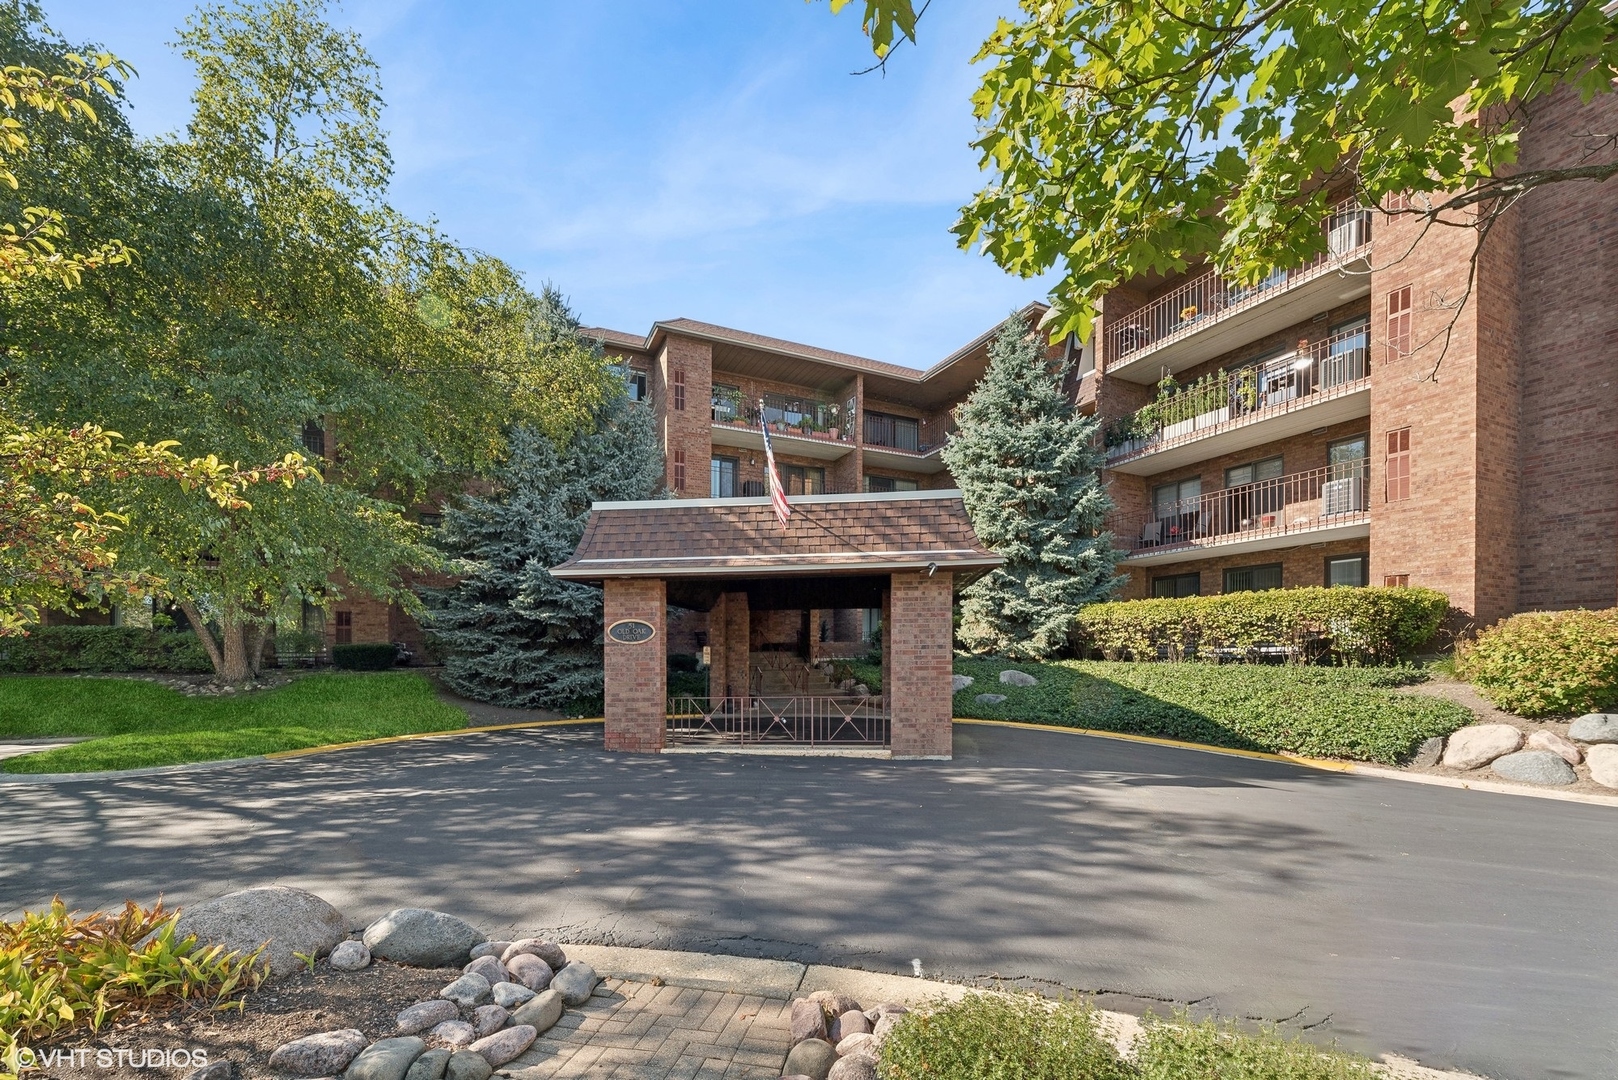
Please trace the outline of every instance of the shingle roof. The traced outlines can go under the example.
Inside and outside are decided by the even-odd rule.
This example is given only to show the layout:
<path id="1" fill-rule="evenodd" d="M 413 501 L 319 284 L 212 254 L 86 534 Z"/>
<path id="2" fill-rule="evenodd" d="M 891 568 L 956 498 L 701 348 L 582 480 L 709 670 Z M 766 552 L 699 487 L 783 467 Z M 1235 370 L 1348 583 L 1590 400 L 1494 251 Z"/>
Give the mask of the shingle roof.
<path id="1" fill-rule="evenodd" d="M 886 572 L 937 567 L 974 576 L 1003 562 L 978 541 L 958 491 L 925 491 L 855 495 L 794 497 L 787 527 L 780 526 L 767 498 L 673 500 L 595 504 L 575 556 L 551 572 L 559 578 L 596 581 L 608 577 L 807 577 L 829 574 Z"/>

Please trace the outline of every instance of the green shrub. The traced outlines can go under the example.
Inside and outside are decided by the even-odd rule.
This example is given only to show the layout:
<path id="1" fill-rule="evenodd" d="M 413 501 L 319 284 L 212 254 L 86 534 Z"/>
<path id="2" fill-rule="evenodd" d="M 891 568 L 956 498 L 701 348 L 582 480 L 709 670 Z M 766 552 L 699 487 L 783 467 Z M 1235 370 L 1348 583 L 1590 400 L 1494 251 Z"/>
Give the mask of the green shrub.
<path id="1" fill-rule="evenodd" d="M 1330 588 L 1315 587 L 1221 594 L 1214 596 L 1108 602 L 1082 609 L 1075 627 L 1084 644 L 1110 659 L 1174 659 L 1233 654 L 1241 657 L 1265 646 L 1280 646 L 1300 655 L 1330 654 L 1339 661 L 1390 663 L 1432 639 L 1449 608 L 1446 595 L 1424 588 Z"/>
<path id="2" fill-rule="evenodd" d="M 392 643 L 336 644 L 332 649 L 332 663 L 337 669 L 363 671 L 380 671 L 389 669 L 394 666 L 398 653 L 396 647 Z"/>
<path id="3" fill-rule="evenodd" d="M 1482 694 L 1497 706 L 1526 717 L 1573 714 L 1618 708 L 1618 608 L 1600 611 L 1576 610 L 1517 614 L 1479 633 L 1475 642 L 1459 648 L 1455 673 L 1476 685 Z"/>
<path id="4" fill-rule="evenodd" d="M 955 695 L 955 716 L 1041 723 L 1168 738 L 1233 748 L 1394 764 L 1404 759 L 1426 738 L 1444 735 L 1472 721 L 1472 713 L 1459 705 L 1437 698 L 1396 692 L 1398 687 L 1426 679 L 1425 673 L 1413 667 L 1340 667 L 1236 664 L 1061 661 L 1051 665 L 957 658 L 954 671 L 974 678 L 975 684 Z M 1039 680 L 1036 686 L 1022 687 L 998 683 L 1000 670 L 1022 670 Z M 986 691 L 1005 695 L 1006 701 L 987 705 L 975 700 Z"/>
<path id="5" fill-rule="evenodd" d="M 319 633 L 299 631 L 277 630 L 274 635 L 273 641 L 275 652 L 278 658 L 305 656 L 318 656 L 324 648 L 324 637 Z"/>
<path id="6" fill-rule="evenodd" d="M 34 628 L 28 636 L 0 639 L 0 673 L 126 672 L 133 671 L 175 672 L 205 672 L 213 670 L 202 644 L 191 631 L 155 630 L 133 627 L 91 626 L 54 626 Z"/>
<path id="7" fill-rule="evenodd" d="M 1095 1010 L 1077 1001 L 1052 1002 L 1030 995 L 1010 996 L 971 994 L 959 1001 L 905 1015 L 893 1029 L 882 1048 L 879 1075 L 885 1080 L 1123 1080 L 1134 1075 L 1102 1030 Z"/>
<path id="8" fill-rule="evenodd" d="M 1211 1020 L 1192 1025 L 1183 1014 L 1171 1022 L 1148 1017 L 1132 1048 L 1138 1080 L 1366 1080 L 1376 1080 L 1378 1074 L 1370 1061 L 1296 1040 L 1287 1040 L 1271 1029 L 1253 1035 Z"/>

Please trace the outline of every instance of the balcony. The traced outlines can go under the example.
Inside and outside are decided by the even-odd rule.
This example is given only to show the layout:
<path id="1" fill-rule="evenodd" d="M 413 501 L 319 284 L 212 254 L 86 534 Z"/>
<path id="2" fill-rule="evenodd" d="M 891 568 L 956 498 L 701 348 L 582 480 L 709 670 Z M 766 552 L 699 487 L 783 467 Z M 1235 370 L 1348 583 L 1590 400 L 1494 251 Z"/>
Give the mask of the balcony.
<path id="1" fill-rule="evenodd" d="M 774 442 L 781 453 L 809 459 L 832 460 L 843 457 L 853 450 L 852 436 L 840 423 L 846 407 L 837 403 L 805 396 L 799 397 L 777 394 L 765 394 L 761 402 L 743 400 L 739 392 L 716 391 L 712 400 L 712 441 L 715 446 L 727 446 L 758 450 L 763 448 L 761 425 L 768 424 Z"/>
<path id="2" fill-rule="evenodd" d="M 1159 565 L 1206 557 L 1256 552 L 1369 535 L 1369 460 L 1362 458 L 1314 470 L 1238 486 L 1159 506 L 1150 518 L 1136 527 L 1115 529 L 1115 544 L 1125 551 L 1124 562 L 1129 565 Z"/>
<path id="3" fill-rule="evenodd" d="M 1105 375 L 1139 383 L 1155 382 L 1164 368 L 1173 373 L 1300 322 L 1321 311 L 1368 292 L 1372 212 L 1349 200 L 1338 204 L 1322 223 L 1327 249 L 1301 268 L 1276 271 L 1257 285 L 1239 285 L 1210 270 L 1114 321 L 1104 318 Z M 1363 279 L 1344 280 L 1348 273 L 1361 274 Z"/>
<path id="4" fill-rule="evenodd" d="M 1275 359 L 1229 372 L 1220 371 L 1159 399 L 1123 421 L 1110 432 L 1106 467 L 1115 472 L 1149 475 L 1369 415 L 1369 330 L 1362 324 Z"/>
<path id="5" fill-rule="evenodd" d="M 866 465 L 927 474 L 942 472 L 944 468 L 940 453 L 941 447 L 922 440 L 922 424 L 912 419 L 868 412 L 863 419 L 863 460 Z"/>

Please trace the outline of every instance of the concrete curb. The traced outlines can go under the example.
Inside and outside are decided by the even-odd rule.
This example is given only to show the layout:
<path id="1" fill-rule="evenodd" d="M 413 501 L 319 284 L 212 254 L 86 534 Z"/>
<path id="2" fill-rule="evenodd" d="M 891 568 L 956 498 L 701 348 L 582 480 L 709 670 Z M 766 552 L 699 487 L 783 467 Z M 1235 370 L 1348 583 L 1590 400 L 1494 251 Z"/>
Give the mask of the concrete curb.
<path id="1" fill-rule="evenodd" d="M 787 1000 L 819 990 L 834 990 L 849 994 L 865 1005 L 891 1001 L 913 1007 L 944 1001 L 958 1001 L 969 994 L 1002 992 L 963 984 L 856 969 L 773 960 L 644 948 L 567 944 L 568 958 L 585 961 L 603 977 Z M 1388 1055 L 1375 1069 L 1392 1080 L 1480 1080 L 1474 1074 L 1430 1069 L 1395 1055 Z M 1097 1010 L 1103 1024 L 1121 1053 L 1127 1053 L 1143 1025 L 1137 1016 L 1113 1011 Z"/>

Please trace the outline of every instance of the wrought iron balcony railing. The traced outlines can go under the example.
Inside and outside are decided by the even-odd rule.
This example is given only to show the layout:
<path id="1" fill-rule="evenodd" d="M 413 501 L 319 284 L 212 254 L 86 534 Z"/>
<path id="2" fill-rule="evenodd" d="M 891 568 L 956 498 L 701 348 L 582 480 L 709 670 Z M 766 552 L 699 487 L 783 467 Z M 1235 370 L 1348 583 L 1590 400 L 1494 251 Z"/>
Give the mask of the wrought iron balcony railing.
<path id="1" fill-rule="evenodd" d="M 1158 506 L 1145 522 L 1131 527 L 1124 521 L 1114 530 L 1119 544 L 1132 553 L 1202 546 L 1258 538 L 1368 520 L 1369 459 L 1360 458 L 1317 469 L 1223 489 Z"/>
<path id="2" fill-rule="evenodd" d="M 769 425 L 773 433 L 790 436 L 837 441 L 851 441 L 852 437 L 844 418 L 846 406 L 831 401 L 772 393 L 764 394 L 762 410 L 757 400 L 745 400 L 739 392 L 726 388 L 716 388 L 712 400 L 712 421 L 717 424 L 757 429 L 762 422 Z"/>

